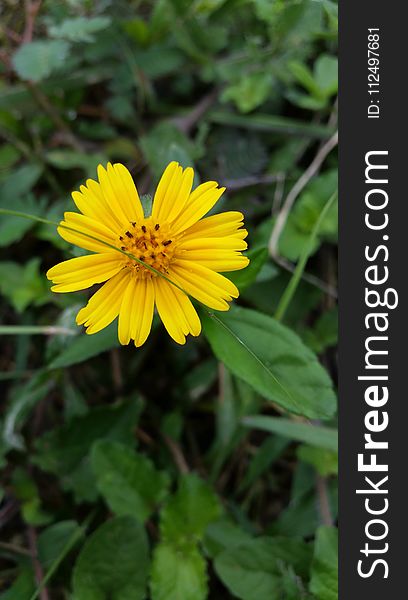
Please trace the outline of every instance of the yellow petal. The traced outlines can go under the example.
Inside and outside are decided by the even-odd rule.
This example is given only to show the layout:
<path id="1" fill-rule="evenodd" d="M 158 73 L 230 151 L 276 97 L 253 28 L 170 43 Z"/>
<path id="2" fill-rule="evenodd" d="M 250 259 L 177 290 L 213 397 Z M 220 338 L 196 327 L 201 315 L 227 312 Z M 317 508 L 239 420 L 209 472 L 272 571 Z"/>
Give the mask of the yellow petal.
<path id="1" fill-rule="evenodd" d="M 153 282 L 149 277 L 148 279 L 138 281 L 135 290 L 135 294 L 132 307 L 131 340 L 133 339 L 136 347 L 140 347 L 146 340 L 151 330 L 154 311 L 155 293 Z"/>
<path id="2" fill-rule="evenodd" d="M 100 184 L 100 188 L 106 203 L 112 210 L 124 228 L 131 222 L 135 222 L 140 221 L 143 215 L 139 198 L 135 186 L 133 190 L 128 179 L 124 174 L 125 167 L 117 169 L 114 168 L 111 163 L 108 163 L 106 171 L 102 165 L 98 165 L 98 177 Z"/>
<path id="3" fill-rule="evenodd" d="M 203 266 L 217 272 L 225 272 L 239 270 L 245 268 L 249 263 L 249 259 L 237 252 L 228 251 L 221 252 L 218 250 L 208 250 L 204 251 L 196 250 L 186 252 L 184 256 L 187 260 L 199 263 Z"/>
<path id="4" fill-rule="evenodd" d="M 140 280 L 132 276 L 129 280 L 127 287 L 125 291 L 120 309 L 118 331 L 119 340 L 121 344 L 126 345 L 133 339 L 137 347 L 141 346 L 146 340 L 150 332 L 151 328 L 154 310 L 154 290 L 153 285 L 150 279 Z"/>
<path id="5" fill-rule="evenodd" d="M 172 224 L 172 231 L 174 235 L 183 231 L 189 228 L 206 214 L 210 210 L 211 210 L 222 194 L 225 190 L 225 188 L 218 188 L 216 182 L 207 182 L 198 186 L 190 195 L 185 208 L 180 215 L 176 218 Z"/>
<path id="6" fill-rule="evenodd" d="M 190 300 L 186 294 L 162 278 L 158 277 L 154 280 L 156 295 L 156 304 L 159 315 L 165 327 L 169 334 L 178 344 L 185 344 L 185 337 L 189 332 L 196 337 L 201 331 L 201 324 L 197 314 Z"/>
<path id="7" fill-rule="evenodd" d="M 221 250 L 219 251 L 227 250 L 242 251 L 247 248 L 247 244 L 243 239 L 227 236 L 229 237 L 211 237 L 207 238 L 197 237 L 190 237 L 188 240 L 182 239 L 178 248 L 181 250 L 199 250 L 203 251 L 208 250 Z"/>
<path id="8" fill-rule="evenodd" d="M 159 222 L 171 222 L 183 211 L 189 198 L 194 177 L 194 171 L 190 166 L 184 170 L 178 163 L 173 161 L 168 166 L 164 172 L 158 185 L 154 198 L 152 210 L 152 217 Z"/>
<path id="9" fill-rule="evenodd" d="M 123 267 L 123 262 L 120 255 L 115 253 L 108 253 L 104 254 L 97 254 L 70 259 L 56 265 L 47 271 L 47 278 L 53 281 L 54 285 L 51 289 L 55 292 L 70 292 L 85 289 L 97 283 L 103 282 L 117 274 Z"/>
<path id="10" fill-rule="evenodd" d="M 125 290 L 130 276 L 130 270 L 124 269 L 115 276 L 110 279 L 91 297 L 86 306 L 79 311 L 76 320 L 78 325 L 83 324 L 87 327 L 86 333 L 91 334 L 99 331 L 109 325 L 117 316 L 119 312 Z"/>
<path id="11" fill-rule="evenodd" d="M 64 221 L 61 221 L 60 225 L 57 230 L 61 237 L 69 242 L 87 250 L 104 253 L 110 250 L 108 244 L 115 246 L 117 241 L 115 233 L 110 229 L 101 223 L 87 216 L 72 212 L 66 212 L 64 215 Z"/>
<path id="12" fill-rule="evenodd" d="M 229 309 L 229 303 L 233 297 L 238 297 L 239 293 L 235 285 L 226 278 L 204 266 L 191 261 L 176 259 L 171 267 L 170 279 L 175 281 L 179 285 L 190 295 L 211 308 L 218 310 L 224 311 Z"/>
<path id="13" fill-rule="evenodd" d="M 243 239 L 247 236 L 246 230 L 240 228 L 243 224 L 244 215 L 240 212 L 236 211 L 229 211 L 218 214 L 209 216 L 200 220 L 188 228 L 184 233 L 184 239 L 188 239 L 191 237 L 222 237 L 232 235 L 236 236 L 237 235 Z"/>
<path id="14" fill-rule="evenodd" d="M 130 173 L 126 167 L 120 163 L 117 163 L 113 165 L 108 164 L 108 173 L 114 180 L 118 198 L 122 201 L 126 214 L 129 218 L 129 222 L 140 221 L 144 219 L 144 214 L 143 209 L 136 186 Z"/>

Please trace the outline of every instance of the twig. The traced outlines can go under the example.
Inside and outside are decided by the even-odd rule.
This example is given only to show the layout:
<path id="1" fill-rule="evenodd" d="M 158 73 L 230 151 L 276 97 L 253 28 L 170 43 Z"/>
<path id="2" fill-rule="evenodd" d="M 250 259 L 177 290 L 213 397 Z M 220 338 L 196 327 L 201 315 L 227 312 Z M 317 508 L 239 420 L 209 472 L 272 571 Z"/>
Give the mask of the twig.
<path id="1" fill-rule="evenodd" d="M 193 108 L 188 114 L 182 117 L 177 117 L 171 120 L 180 130 L 187 134 L 193 129 L 196 124 L 215 102 L 218 96 L 218 90 L 214 90 L 203 97 Z"/>
<path id="2" fill-rule="evenodd" d="M 115 394 L 119 396 L 123 388 L 123 379 L 119 353 L 117 348 L 113 348 L 110 353 L 111 364 L 112 370 L 112 378 L 113 378 Z"/>
<path id="3" fill-rule="evenodd" d="M 40 600 L 49 600 L 49 595 L 46 587 L 42 585 L 44 576 L 42 566 L 38 558 L 37 547 L 37 535 L 35 529 L 31 526 L 29 526 L 27 531 L 30 553 L 34 570 L 36 582 L 37 585 L 40 590 L 39 595 Z"/>
<path id="4" fill-rule="evenodd" d="M 28 43 L 32 41 L 34 26 L 36 18 L 41 6 L 42 0 L 31 1 L 29 0 L 25 0 L 25 28 L 22 37 L 22 44 Z"/>
<path id="5" fill-rule="evenodd" d="M 315 276 L 309 273 L 303 272 L 301 279 L 313 285 L 319 289 L 332 298 L 337 299 L 338 296 L 337 289 L 331 285 L 326 283 L 322 280 Z M 278 265 L 289 272 L 294 273 L 296 269 L 296 266 L 286 259 L 281 256 L 277 256 L 273 259 Z"/>
<path id="6" fill-rule="evenodd" d="M 181 474 L 188 474 L 190 470 L 185 458 L 179 445 L 170 437 L 165 434 L 162 434 L 163 439 L 171 454 L 174 462 Z"/>
<path id="7" fill-rule="evenodd" d="M 316 488 L 318 499 L 319 507 L 319 511 L 321 519 L 322 524 L 329 526 L 333 526 L 333 520 L 330 506 L 326 479 L 320 475 L 316 475 Z"/>
<path id="8" fill-rule="evenodd" d="M 277 174 L 275 175 L 251 176 L 244 177 L 237 179 L 227 180 L 223 182 L 228 191 L 237 191 L 244 188 L 256 185 L 267 185 L 273 183 L 279 183 L 282 179 L 282 174 Z"/>
<path id="9" fill-rule="evenodd" d="M 64 134 L 66 141 L 76 150 L 80 152 L 85 152 L 85 147 L 74 135 L 68 126 L 61 117 L 56 109 L 50 102 L 45 94 L 31 81 L 25 81 L 24 83 L 38 104 L 49 117 L 59 131 Z"/>
<path id="10" fill-rule="evenodd" d="M 18 554 L 31 557 L 31 552 L 25 548 L 16 545 L 12 543 L 4 542 L 0 541 L 0 549 L 11 552 L 11 553 Z"/>
<path id="11" fill-rule="evenodd" d="M 319 170 L 324 161 L 328 155 L 336 146 L 338 142 L 338 132 L 336 132 L 319 150 L 311 163 L 294 185 L 290 191 L 277 218 L 276 222 L 269 241 L 269 251 L 271 256 L 276 259 L 279 255 L 278 244 L 280 237 L 290 211 L 297 197 L 311 179 Z"/>

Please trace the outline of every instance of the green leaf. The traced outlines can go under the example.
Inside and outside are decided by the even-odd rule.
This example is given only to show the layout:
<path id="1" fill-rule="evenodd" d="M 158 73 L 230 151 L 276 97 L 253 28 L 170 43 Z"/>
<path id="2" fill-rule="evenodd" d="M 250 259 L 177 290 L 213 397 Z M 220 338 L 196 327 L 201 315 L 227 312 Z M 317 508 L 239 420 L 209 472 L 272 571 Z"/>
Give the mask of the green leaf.
<path id="1" fill-rule="evenodd" d="M 68 43 L 62 40 L 38 40 L 21 45 L 12 58 L 13 65 L 17 73 L 22 79 L 37 82 L 47 78 L 52 72 L 57 70 L 63 66 L 68 55 L 70 47 Z"/>
<path id="2" fill-rule="evenodd" d="M 282 579 L 282 564 L 291 565 L 299 576 L 306 577 L 308 572 L 311 559 L 311 548 L 305 543 L 299 540 L 293 539 L 261 537 L 247 542 L 241 545 L 226 550 L 215 557 L 215 570 L 220 578 L 234 596 L 243 600 L 268 600 L 283 597 L 284 587 Z"/>
<path id="3" fill-rule="evenodd" d="M 72 520 L 68 520 L 64 521 L 60 521 L 44 529 L 38 537 L 38 554 L 40 562 L 45 570 L 49 569 L 54 562 L 63 552 L 69 540 L 76 536 L 80 537 L 82 530 L 76 521 Z"/>
<path id="4" fill-rule="evenodd" d="M 97 334 L 89 335 L 83 334 L 75 338 L 70 345 L 59 354 L 48 366 L 49 369 L 55 369 L 64 368 L 87 360 L 103 352 L 119 346 L 117 334 L 117 325 L 115 322 Z"/>
<path id="5" fill-rule="evenodd" d="M 272 85 L 273 79 L 272 74 L 268 71 L 249 74 L 242 77 L 238 82 L 228 86 L 222 93 L 221 98 L 224 102 L 232 99 L 241 113 L 247 113 L 253 110 L 262 104 L 267 99 Z"/>
<path id="6" fill-rule="evenodd" d="M 146 593 L 146 581 L 149 564 L 147 536 L 143 528 L 135 519 L 129 517 L 118 517 L 104 523 L 86 542 L 76 562 L 73 575 L 73 589 L 75 600 L 144 600 Z"/>
<path id="7" fill-rule="evenodd" d="M 280 417 L 275 417 L 261 415 L 245 417 L 243 420 L 243 425 L 270 432 L 298 441 L 302 441 L 319 448 L 324 448 L 336 452 L 338 447 L 338 434 L 337 430 L 326 427 L 303 423 Z"/>
<path id="8" fill-rule="evenodd" d="M 338 471 L 338 453 L 330 450 L 320 448 L 310 445 L 303 445 L 297 448 L 297 457 L 304 462 L 311 464 L 322 477 L 326 477 L 330 475 L 337 475 Z"/>
<path id="9" fill-rule="evenodd" d="M 314 66 L 314 75 L 315 81 L 322 95 L 329 97 L 337 92 L 338 86 L 338 61 L 336 57 L 326 54 L 321 54 L 318 58 Z"/>
<path id="10" fill-rule="evenodd" d="M 330 379 L 316 357 L 301 341 L 295 333 L 272 318 L 252 310 L 240 307 L 232 306 L 229 312 L 210 316 L 202 311 L 204 331 L 216 356 L 238 377 L 245 381 L 264 397 L 280 405 L 289 411 L 312 418 L 328 419 L 335 412 L 336 402 Z"/>
<path id="11" fill-rule="evenodd" d="M 160 543 L 156 548 L 153 556 L 150 585 L 152 600 L 206 600 L 207 596 L 207 584 L 206 565 L 205 561 L 194 544 L 184 546 L 180 549 L 166 543 Z"/>
<path id="12" fill-rule="evenodd" d="M 36 441 L 36 448 L 37 452 L 32 461 L 45 471 L 50 472 L 60 477 L 62 487 L 75 492 L 77 500 L 86 500 L 94 501 L 97 495 L 94 477 L 90 463 L 90 451 L 95 441 L 102 439 L 116 440 L 132 446 L 134 440 L 133 429 L 138 420 L 141 409 L 141 403 L 133 400 L 131 402 L 93 408 L 86 414 L 73 419 L 59 428 L 56 428 L 45 434 Z"/>
<path id="13" fill-rule="evenodd" d="M 315 545 L 315 549 L 311 573 L 310 590 L 315 596 L 317 600 L 338 600 L 338 532 L 336 528 L 323 526 L 318 529 Z"/>
<path id="14" fill-rule="evenodd" d="M 113 512 L 117 515 L 132 515 L 142 522 L 147 519 L 158 504 L 162 502 L 167 494 L 169 483 L 168 473 L 157 471 L 149 459 L 130 448 L 120 443 L 107 440 L 98 441 L 93 447 L 91 458 L 93 471 L 96 477 L 97 487 Z"/>
<path id="15" fill-rule="evenodd" d="M 292 135 L 301 135 L 313 138 L 328 138 L 335 132 L 329 127 L 300 121 L 281 116 L 256 113 L 249 115 L 241 115 L 226 111 L 217 110 L 213 110 L 208 113 L 207 118 L 212 122 L 224 125 L 268 132 L 281 133 Z"/>
<path id="16" fill-rule="evenodd" d="M 90 42 L 94 41 L 94 33 L 105 29 L 111 24 L 111 19 L 106 16 L 98 16 L 90 18 L 80 16 L 78 17 L 65 19 L 62 23 L 57 25 L 55 24 L 48 27 L 49 36 L 56 38 L 62 38 L 74 42 Z"/>
<path id="17" fill-rule="evenodd" d="M 40 272 L 40 258 L 34 257 L 23 266 L 13 262 L 0 262 L 0 291 L 4 296 L 8 298 L 13 307 L 20 313 L 24 311 L 28 306 L 33 304 L 37 306 L 45 303 L 51 299 L 51 295 L 48 288 L 47 282 Z"/>
<path id="18" fill-rule="evenodd" d="M 164 122 L 157 125 L 146 135 L 140 139 L 140 144 L 145 155 L 156 177 L 160 177 L 165 167 L 172 161 L 178 161 L 183 167 L 194 166 L 194 150 L 191 143 L 185 135 L 177 128 L 172 124 Z"/>
<path id="19" fill-rule="evenodd" d="M 182 542 L 184 540 L 201 540 L 208 525 L 213 521 L 219 518 L 221 511 L 219 500 L 209 486 L 195 474 L 190 474 L 182 477 L 177 492 L 168 502 L 161 512 L 160 525 L 163 541 L 174 543 Z"/>
<path id="20" fill-rule="evenodd" d="M 46 152 L 45 158 L 50 165 L 62 170 L 67 170 L 75 168 L 80 168 L 86 173 L 88 177 L 95 177 L 96 172 L 99 164 L 106 164 L 108 161 L 105 155 L 101 153 L 93 153 L 91 154 L 70 150 L 57 149 Z"/>

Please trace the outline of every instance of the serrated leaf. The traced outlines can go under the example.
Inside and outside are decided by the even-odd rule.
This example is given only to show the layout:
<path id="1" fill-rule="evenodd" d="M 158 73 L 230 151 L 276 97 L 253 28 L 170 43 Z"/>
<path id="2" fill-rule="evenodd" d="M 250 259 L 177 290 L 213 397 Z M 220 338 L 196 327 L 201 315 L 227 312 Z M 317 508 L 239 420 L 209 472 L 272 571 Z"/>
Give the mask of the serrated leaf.
<path id="1" fill-rule="evenodd" d="M 93 408 L 86 414 L 73 419 L 68 423 L 45 434 L 36 441 L 36 453 L 32 460 L 45 471 L 53 473 L 59 477 L 63 488 L 74 491 L 78 501 L 82 500 L 95 501 L 97 494 L 95 481 L 90 463 L 90 450 L 95 441 L 102 439 L 116 440 L 131 445 L 134 439 L 132 432 L 141 411 L 141 403 L 133 399 L 131 402 Z"/>
<path id="2" fill-rule="evenodd" d="M 150 585 L 152 600 L 206 600 L 207 596 L 207 585 L 206 564 L 204 559 L 199 552 L 195 545 L 188 545 L 181 548 L 176 548 L 169 544 L 161 543 L 156 548 L 153 557 Z"/>
<path id="3" fill-rule="evenodd" d="M 210 523 L 219 518 L 221 509 L 218 499 L 210 487 L 195 474 L 190 474 L 182 477 L 177 492 L 168 502 L 161 512 L 160 527 L 162 535 L 162 539 L 167 542 L 176 543 L 185 540 L 201 540 L 204 534 L 206 528 Z"/>
<path id="4" fill-rule="evenodd" d="M 103 524 L 90 537 L 85 544 L 76 562 L 73 574 L 73 589 L 75 600 L 144 600 L 146 592 L 146 581 L 149 564 L 147 536 L 142 526 L 134 519 L 130 517 L 117 517 Z"/>
<path id="5" fill-rule="evenodd" d="M 248 541 L 236 547 L 228 549 L 216 556 L 215 561 L 215 569 L 220 578 L 234 596 L 243 600 L 268 600 L 275 598 L 283 597 L 284 586 L 282 578 L 282 564 L 292 566 L 298 575 L 306 578 L 311 560 L 311 548 L 301 540 L 292 539 L 264 537 Z"/>
<path id="6" fill-rule="evenodd" d="M 21 45 L 12 57 L 13 66 L 20 77 L 24 80 L 36 82 L 42 81 L 55 71 L 62 67 L 68 54 L 70 47 L 68 43 L 62 40 L 37 40 Z"/>
<path id="7" fill-rule="evenodd" d="M 336 528 L 323 526 L 318 529 L 315 544 L 315 549 L 311 573 L 310 590 L 315 596 L 317 600 L 338 600 L 338 532 Z"/>
<path id="8" fill-rule="evenodd" d="M 203 312 L 201 314 L 205 333 L 216 356 L 238 377 L 245 381 L 264 397 L 280 405 L 289 411 L 312 418 L 330 418 L 336 410 L 336 401 L 330 378 L 313 353 L 303 343 L 295 333 L 271 317 L 246 308 L 232 306 L 229 312 L 210 316 Z"/>
<path id="9" fill-rule="evenodd" d="M 149 459 L 131 448 L 117 442 L 102 440 L 94 445 L 91 456 L 92 468 L 96 477 L 97 487 L 114 513 L 119 516 L 124 515 L 132 515 L 142 522 L 148 519 L 155 507 L 165 499 L 169 484 L 169 478 L 167 473 L 157 471 Z"/>

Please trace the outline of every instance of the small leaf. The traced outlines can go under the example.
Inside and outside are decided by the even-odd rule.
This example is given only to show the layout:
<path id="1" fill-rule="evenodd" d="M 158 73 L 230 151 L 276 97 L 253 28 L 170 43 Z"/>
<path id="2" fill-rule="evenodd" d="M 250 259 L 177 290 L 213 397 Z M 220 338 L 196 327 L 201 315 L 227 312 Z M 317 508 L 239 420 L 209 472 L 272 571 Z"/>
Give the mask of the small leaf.
<path id="1" fill-rule="evenodd" d="M 75 600 L 144 600 L 146 592 L 146 581 L 149 564 L 147 536 L 143 528 L 135 519 L 129 517 L 118 517 L 104 523 L 86 542 L 76 562 L 73 575 L 73 588 Z"/>
<path id="2" fill-rule="evenodd" d="M 169 480 L 167 473 L 157 471 L 149 459 L 130 448 L 120 443 L 106 440 L 101 440 L 94 445 L 91 458 L 93 471 L 96 477 L 97 486 L 115 515 L 132 515 L 142 522 L 146 520 L 154 509 L 166 497 Z"/>
<path id="3" fill-rule="evenodd" d="M 80 16 L 78 17 L 65 19 L 61 24 L 49 26 L 48 31 L 50 36 L 56 38 L 62 38 L 74 42 L 90 42 L 94 41 L 94 33 L 105 29 L 111 24 L 111 19 L 106 16 L 97 16 L 90 18 Z"/>
<path id="4" fill-rule="evenodd" d="M 238 377 L 245 381 L 264 397 L 282 406 L 292 412 L 314 418 L 328 418 L 334 414 L 336 402 L 330 379 L 316 357 L 301 341 L 295 333 L 272 318 L 252 310 L 236 306 L 232 306 L 229 312 L 210 316 L 202 311 L 204 331 L 216 356 Z"/>
<path id="5" fill-rule="evenodd" d="M 185 540 L 201 540 L 208 525 L 220 516 L 221 508 L 217 497 L 207 484 L 194 474 L 189 474 L 182 478 L 177 492 L 169 501 L 161 513 L 160 526 L 163 540 L 176 543 Z"/>
<path id="6" fill-rule="evenodd" d="M 206 565 L 205 561 L 194 544 L 186 545 L 181 548 L 176 548 L 169 544 L 161 543 L 156 548 L 153 557 L 150 585 L 152 600 L 207 600 L 207 584 Z"/>
<path id="7" fill-rule="evenodd" d="M 338 600 L 338 532 L 336 528 L 323 526 L 318 529 L 315 545 L 315 549 L 311 573 L 310 590 L 315 596 L 317 600 Z"/>
<path id="8" fill-rule="evenodd" d="M 17 74 L 24 80 L 39 82 L 46 78 L 54 71 L 62 67 L 68 55 L 70 47 L 68 43 L 62 40 L 38 40 L 21 45 L 14 55 L 12 61 Z"/>

